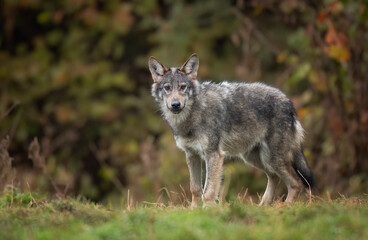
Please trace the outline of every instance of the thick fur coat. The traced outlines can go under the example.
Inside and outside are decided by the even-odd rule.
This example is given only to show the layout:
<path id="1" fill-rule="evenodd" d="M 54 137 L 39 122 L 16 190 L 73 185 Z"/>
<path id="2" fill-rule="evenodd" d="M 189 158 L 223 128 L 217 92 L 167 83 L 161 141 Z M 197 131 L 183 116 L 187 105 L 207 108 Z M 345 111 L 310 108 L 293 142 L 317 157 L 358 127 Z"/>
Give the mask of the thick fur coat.
<path id="1" fill-rule="evenodd" d="M 186 158 L 190 173 L 190 182 L 192 197 L 192 207 L 198 206 L 201 197 L 205 206 L 214 205 L 219 193 L 223 164 L 228 159 L 236 158 L 265 172 L 268 178 L 268 184 L 260 204 L 262 205 L 271 203 L 274 197 L 276 187 L 280 178 L 284 181 L 288 189 L 287 202 L 294 202 L 304 185 L 309 187 L 313 186 L 313 176 L 305 160 L 302 147 L 304 136 L 304 131 L 299 121 L 292 102 L 280 90 L 262 83 L 223 82 L 218 84 L 198 81 L 197 74 L 199 63 L 198 56 L 194 54 L 179 68 L 167 68 L 152 56 L 149 61 L 149 67 L 153 78 L 152 95 L 159 104 L 163 117 L 171 127 L 178 147 L 186 152 Z M 203 189 L 201 183 L 201 161 L 205 161 L 205 167 L 206 177 Z"/>

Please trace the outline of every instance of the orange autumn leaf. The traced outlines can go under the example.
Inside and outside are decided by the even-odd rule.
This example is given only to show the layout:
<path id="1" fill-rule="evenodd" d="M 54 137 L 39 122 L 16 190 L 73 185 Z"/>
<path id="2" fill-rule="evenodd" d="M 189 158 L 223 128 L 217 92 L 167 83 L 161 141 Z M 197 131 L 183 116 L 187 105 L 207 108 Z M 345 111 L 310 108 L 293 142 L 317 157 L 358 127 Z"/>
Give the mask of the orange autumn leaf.
<path id="1" fill-rule="evenodd" d="M 325 41 L 327 45 L 324 49 L 325 53 L 330 57 L 340 62 L 345 62 L 350 59 L 350 53 L 347 47 L 345 47 L 347 44 L 348 39 L 345 34 L 337 31 L 336 30 L 331 20 L 330 19 L 327 23 L 328 29 L 325 37 Z"/>
<path id="2" fill-rule="evenodd" d="M 325 37 L 325 42 L 329 44 L 331 44 L 335 42 L 336 42 L 337 36 L 336 32 L 334 28 L 335 27 L 329 27 Z"/>
<path id="3" fill-rule="evenodd" d="M 336 14 L 341 12 L 342 11 L 344 7 L 342 3 L 338 1 L 334 1 L 336 2 L 332 2 L 328 7 L 329 12 Z"/>
<path id="4" fill-rule="evenodd" d="M 333 21 L 328 21 L 328 29 L 325 38 L 325 42 L 329 44 L 334 44 L 339 46 L 343 46 L 346 45 L 348 40 L 345 34 L 337 31 L 336 30 L 332 22 Z"/>
<path id="5" fill-rule="evenodd" d="M 368 124 L 368 111 L 363 111 L 361 114 L 360 120 L 361 124 Z"/>
<path id="6" fill-rule="evenodd" d="M 259 15 L 263 12 L 264 8 L 264 6 L 262 5 L 257 5 L 254 10 L 253 12 L 254 16 L 258 16 Z"/>
<path id="7" fill-rule="evenodd" d="M 277 63 L 283 63 L 287 57 L 288 56 L 288 52 L 286 51 L 285 51 L 281 52 L 281 53 L 277 55 Z"/>
<path id="8" fill-rule="evenodd" d="M 340 42 L 339 41 L 338 36 L 336 35 L 338 35 L 332 22 L 330 21 L 328 21 L 327 24 L 328 27 L 327 32 L 325 38 L 325 42 L 331 44 Z"/>
<path id="9" fill-rule="evenodd" d="M 74 112 L 70 109 L 66 107 L 62 106 L 58 106 L 60 107 L 57 107 L 55 112 L 56 116 L 56 120 L 57 118 L 58 122 L 65 123 L 73 120 L 75 115 L 74 116 Z"/>
<path id="10" fill-rule="evenodd" d="M 307 113 L 308 111 L 308 109 L 306 108 L 300 108 L 297 113 L 298 113 L 299 118 L 303 119 Z"/>
<path id="11" fill-rule="evenodd" d="M 347 48 L 335 45 L 328 47 L 328 54 L 330 57 L 335 59 L 339 61 L 340 62 L 345 62 L 350 59 L 350 53 L 348 49 Z"/>
<path id="12" fill-rule="evenodd" d="M 338 37 L 339 40 L 342 45 L 346 45 L 348 40 L 348 39 L 344 33 L 339 32 L 337 37 Z"/>
<path id="13" fill-rule="evenodd" d="M 320 12 L 319 14 L 318 12 L 317 19 L 317 20 L 319 23 L 323 23 L 325 20 L 327 16 L 328 15 L 324 12 Z"/>

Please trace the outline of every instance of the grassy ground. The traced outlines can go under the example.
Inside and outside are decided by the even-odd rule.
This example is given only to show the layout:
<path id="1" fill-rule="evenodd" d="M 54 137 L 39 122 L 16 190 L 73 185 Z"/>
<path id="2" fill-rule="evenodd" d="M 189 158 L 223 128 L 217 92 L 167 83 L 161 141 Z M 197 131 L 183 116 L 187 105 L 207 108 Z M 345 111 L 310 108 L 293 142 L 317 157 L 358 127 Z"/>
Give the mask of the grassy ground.
<path id="1" fill-rule="evenodd" d="M 97 239 L 238 239 L 362 239 L 368 239 L 368 196 L 363 196 L 358 198 L 338 199 L 333 201 L 317 200 L 310 203 L 298 203 L 288 206 L 280 203 L 267 207 L 259 207 L 253 204 L 236 202 L 212 208 L 190 210 L 181 206 L 173 207 L 143 206 L 130 209 L 110 209 L 89 202 L 72 199 L 57 199 L 48 201 L 36 200 L 30 193 L 16 193 L 11 196 L 7 194 L 0 197 L 0 239 L 8 240 L 15 239 L 86 239 L 90 240 Z"/>

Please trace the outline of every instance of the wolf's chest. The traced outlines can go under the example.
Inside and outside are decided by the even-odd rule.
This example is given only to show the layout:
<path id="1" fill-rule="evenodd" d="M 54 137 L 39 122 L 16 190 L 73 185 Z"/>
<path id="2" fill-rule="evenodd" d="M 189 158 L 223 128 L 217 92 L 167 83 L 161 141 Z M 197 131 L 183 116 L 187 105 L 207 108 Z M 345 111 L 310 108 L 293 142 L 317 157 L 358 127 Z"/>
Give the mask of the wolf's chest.
<path id="1" fill-rule="evenodd" d="M 177 147 L 184 151 L 193 151 L 197 153 L 202 156 L 204 155 L 205 150 L 208 146 L 208 138 L 204 136 L 196 137 L 191 137 L 175 136 L 176 143 Z"/>

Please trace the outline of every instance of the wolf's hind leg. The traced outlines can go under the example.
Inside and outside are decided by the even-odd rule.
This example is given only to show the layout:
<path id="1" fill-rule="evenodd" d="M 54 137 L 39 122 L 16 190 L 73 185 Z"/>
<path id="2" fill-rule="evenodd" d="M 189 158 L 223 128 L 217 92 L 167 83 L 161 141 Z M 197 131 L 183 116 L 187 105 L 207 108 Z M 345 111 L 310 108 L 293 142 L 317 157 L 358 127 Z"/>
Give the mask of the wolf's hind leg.
<path id="1" fill-rule="evenodd" d="M 298 197 L 303 187 L 303 185 L 299 177 L 293 168 L 290 163 L 290 167 L 289 165 L 283 167 L 280 172 L 280 176 L 285 183 L 287 187 L 288 191 L 287 198 L 286 198 L 285 202 L 290 203 L 294 202 Z"/>
<path id="2" fill-rule="evenodd" d="M 186 152 L 186 159 L 190 174 L 190 189 L 192 196 L 191 208 L 197 208 L 201 199 L 202 192 L 201 177 L 201 159 L 198 155 L 194 153 Z"/>
<path id="3" fill-rule="evenodd" d="M 276 174 L 268 173 L 267 172 L 268 181 L 266 189 L 261 201 L 259 205 L 261 206 L 270 204 L 272 202 L 275 192 L 276 188 L 278 184 L 279 178 Z"/>

